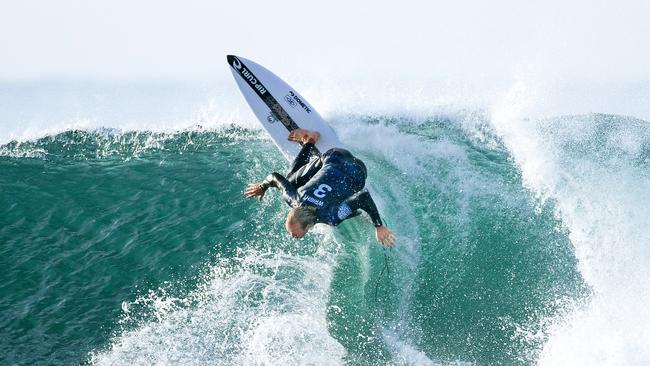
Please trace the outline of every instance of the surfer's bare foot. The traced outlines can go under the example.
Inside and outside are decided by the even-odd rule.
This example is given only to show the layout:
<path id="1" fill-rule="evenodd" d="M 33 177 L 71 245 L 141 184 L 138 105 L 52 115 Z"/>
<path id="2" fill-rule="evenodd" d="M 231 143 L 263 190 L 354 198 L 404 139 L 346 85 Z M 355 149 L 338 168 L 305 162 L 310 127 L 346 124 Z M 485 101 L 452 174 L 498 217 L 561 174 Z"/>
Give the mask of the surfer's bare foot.
<path id="1" fill-rule="evenodd" d="M 306 143 L 316 143 L 319 139 L 320 135 L 318 131 L 315 131 L 303 129 L 296 129 L 291 131 L 288 137 L 288 140 L 297 142 Z"/>

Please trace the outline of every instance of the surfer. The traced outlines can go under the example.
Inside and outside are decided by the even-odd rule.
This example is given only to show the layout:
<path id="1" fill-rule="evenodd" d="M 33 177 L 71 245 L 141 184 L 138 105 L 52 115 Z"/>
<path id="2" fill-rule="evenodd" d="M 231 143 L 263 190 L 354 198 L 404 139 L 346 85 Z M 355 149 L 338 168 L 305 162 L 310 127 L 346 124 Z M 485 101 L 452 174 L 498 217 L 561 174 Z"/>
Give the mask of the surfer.
<path id="1" fill-rule="evenodd" d="M 290 132 L 288 139 L 302 144 L 302 149 L 294 160 L 286 177 L 276 173 L 269 174 L 263 182 L 249 184 L 244 193 L 247 198 L 259 197 L 260 202 L 270 186 L 282 190 L 284 198 L 292 208 L 287 217 L 285 225 L 288 232 L 295 238 L 302 238 L 317 222 L 335 226 L 346 219 L 359 215 L 359 209 L 368 213 L 376 229 L 376 239 L 386 246 L 394 245 L 395 235 L 382 222 L 376 206 L 368 191 L 364 189 L 367 172 L 364 163 L 345 149 L 333 148 L 322 154 L 314 146 L 321 135 L 316 131 L 297 129 Z"/>

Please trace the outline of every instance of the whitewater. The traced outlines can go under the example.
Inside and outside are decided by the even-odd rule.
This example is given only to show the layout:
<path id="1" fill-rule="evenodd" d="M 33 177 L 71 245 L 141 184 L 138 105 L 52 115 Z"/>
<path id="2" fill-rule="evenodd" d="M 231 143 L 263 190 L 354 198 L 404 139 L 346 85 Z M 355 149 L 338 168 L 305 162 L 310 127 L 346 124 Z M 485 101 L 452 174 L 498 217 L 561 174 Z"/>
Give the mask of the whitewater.
<path id="1" fill-rule="evenodd" d="M 0 363 L 9 365 L 56 364 L 129 365 L 137 364 L 240 365 L 643 365 L 650 362 L 650 245 L 650 123 L 650 85 L 642 82 L 553 84 L 528 72 L 483 86 L 436 80 L 350 80 L 286 77 L 332 126 L 344 144 L 368 165 L 368 184 L 383 217 L 398 237 L 394 250 L 376 244 L 368 217 L 350 219 L 337 228 L 319 227 L 302 240 L 290 239 L 282 225 L 287 209 L 277 192 L 270 192 L 262 203 L 242 198 L 243 187 L 273 171 L 284 172 L 288 164 L 260 127 L 231 80 L 212 80 L 199 83 L 2 82 L 0 88 L 0 264 L 4 270 L 0 276 Z"/>

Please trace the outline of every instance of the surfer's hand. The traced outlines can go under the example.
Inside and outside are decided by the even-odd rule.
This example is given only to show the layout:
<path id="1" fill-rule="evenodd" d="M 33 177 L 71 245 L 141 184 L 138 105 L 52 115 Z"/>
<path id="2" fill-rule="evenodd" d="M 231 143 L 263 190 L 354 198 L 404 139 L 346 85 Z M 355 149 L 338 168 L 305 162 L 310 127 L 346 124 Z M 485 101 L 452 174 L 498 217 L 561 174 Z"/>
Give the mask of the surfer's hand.
<path id="1" fill-rule="evenodd" d="M 244 193 L 245 197 L 248 198 L 256 197 L 256 195 L 261 203 L 266 191 L 259 183 L 253 183 L 248 185 Z"/>
<path id="2" fill-rule="evenodd" d="M 378 226 L 380 227 L 376 227 L 376 239 L 385 246 L 387 247 L 391 247 L 395 244 L 394 243 L 396 237 L 394 233 L 390 231 L 387 227 L 383 226 Z"/>

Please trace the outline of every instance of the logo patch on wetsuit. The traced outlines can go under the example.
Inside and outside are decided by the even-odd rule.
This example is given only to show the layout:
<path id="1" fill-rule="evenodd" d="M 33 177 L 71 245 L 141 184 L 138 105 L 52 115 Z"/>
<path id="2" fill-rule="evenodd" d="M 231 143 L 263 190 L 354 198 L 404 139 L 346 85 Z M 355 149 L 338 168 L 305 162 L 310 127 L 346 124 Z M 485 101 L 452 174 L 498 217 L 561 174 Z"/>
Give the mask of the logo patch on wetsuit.
<path id="1" fill-rule="evenodd" d="M 352 211 L 348 205 L 344 203 L 340 207 L 339 205 L 338 213 L 338 217 L 340 220 L 344 220 L 345 219 L 352 214 Z"/>

